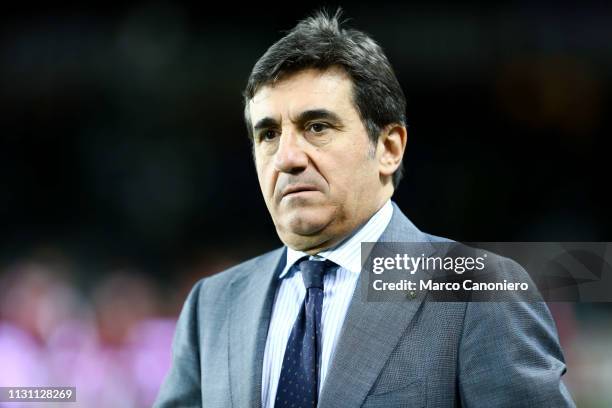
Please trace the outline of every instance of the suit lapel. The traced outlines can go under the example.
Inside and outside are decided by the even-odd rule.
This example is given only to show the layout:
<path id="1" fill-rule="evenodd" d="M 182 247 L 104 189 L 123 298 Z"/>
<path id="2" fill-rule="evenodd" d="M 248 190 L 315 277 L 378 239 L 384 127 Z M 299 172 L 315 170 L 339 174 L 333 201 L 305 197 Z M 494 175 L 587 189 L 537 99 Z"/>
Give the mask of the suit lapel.
<path id="1" fill-rule="evenodd" d="M 419 291 L 415 299 L 399 302 L 367 302 L 364 290 L 368 278 L 365 273 L 361 273 L 349 307 L 322 392 L 318 408 L 331 408 L 339 406 L 348 407 L 357 407 L 361 405 L 378 376 L 425 297 L 425 293 Z M 428 240 L 401 212 L 394 203 L 394 213 L 389 225 L 378 242 L 423 242 L 423 252 L 432 253 L 433 249 Z"/>
<path id="2" fill-rule="evenodd" d="M 274 297 L 278 282 L 276 278 L 284 265 L 283 257 L 285 250 L 281 248 L 259 259 L 254 266 L 230 283 L 229 340 L 229 366 L 232 402 L 233 406 L 261 408 L 261 393 L 263 357 Z"/>

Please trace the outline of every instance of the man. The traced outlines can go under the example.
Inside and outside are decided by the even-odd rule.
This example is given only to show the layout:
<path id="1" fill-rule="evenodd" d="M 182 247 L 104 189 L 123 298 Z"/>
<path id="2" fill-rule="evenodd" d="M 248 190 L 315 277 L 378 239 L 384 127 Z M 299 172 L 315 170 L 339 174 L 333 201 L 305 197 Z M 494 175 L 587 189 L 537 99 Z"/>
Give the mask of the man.
<path id="1" fill-rule="evenodd" d="M 245 116 L 262 194 L 284 247 L 248 261 L 197 283 L 188 297 L 178 322 L 173 347 L 173 365 L 156 401 L 156 407 L 398 407 L 439 407 L 574 406 L 561 380 L 565 368 L 553 321 L 544 303 L 508 302 L 502 303 L 426 302 L 426 292 L 407 302 L 369 302 L 360 294 L 361 242 L 438 242 L 442 239 L 420 232 L 390 199 L 400 179 L 406 139 L 404 94 L 382 49 L 364 33 L 339 28 L 338 17 L 320 13 L 301 22 L 262 56 L 253 69 L 245 93 Z"/>

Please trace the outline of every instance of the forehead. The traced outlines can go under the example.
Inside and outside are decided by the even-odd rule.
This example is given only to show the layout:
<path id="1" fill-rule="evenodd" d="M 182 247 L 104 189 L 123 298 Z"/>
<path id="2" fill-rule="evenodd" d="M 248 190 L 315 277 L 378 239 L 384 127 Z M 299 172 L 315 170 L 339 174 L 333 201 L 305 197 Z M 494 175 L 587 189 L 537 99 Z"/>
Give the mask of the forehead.
<path id="1" fill-rule="evenodd" d="M 293 116 L 310 109 L 326 109 L 341 114 L 353 113 L 352 80 L 346 72 L 339 68 L 331 68 L 323 71 L 315 69 L 305 69 L 280 80 L 273 84 L 266 85 L 260 88 L 250 102 L 249 107 L 252 123 L 263 117 Z"/>

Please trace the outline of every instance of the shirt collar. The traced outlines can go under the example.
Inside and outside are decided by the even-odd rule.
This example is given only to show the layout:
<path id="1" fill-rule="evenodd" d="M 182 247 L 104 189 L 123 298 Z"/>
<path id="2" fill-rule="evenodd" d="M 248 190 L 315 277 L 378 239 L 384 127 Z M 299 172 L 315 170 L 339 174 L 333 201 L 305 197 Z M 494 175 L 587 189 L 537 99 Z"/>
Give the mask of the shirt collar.
<path id="1" fill-rule="evenodd" d="M 389 199 L 363 226 L 359 228 L 346 239 L 341 242 L 334 247 L 318 253 L 314 258 L 323 258 L 331 261 L 343 268 L 355 274 L 359 274 L 361 269 L 361 242 L 376 242 L 380 237 L 390 222 L 393 212 L 393 207 Z M 287 247 L 287 252 L 286 265 L 279 277 L 280 280 L 285 277 L 293 265 L 300 259 L 304 257 L 309 257 L 309 254 L 299 251 Z"/>

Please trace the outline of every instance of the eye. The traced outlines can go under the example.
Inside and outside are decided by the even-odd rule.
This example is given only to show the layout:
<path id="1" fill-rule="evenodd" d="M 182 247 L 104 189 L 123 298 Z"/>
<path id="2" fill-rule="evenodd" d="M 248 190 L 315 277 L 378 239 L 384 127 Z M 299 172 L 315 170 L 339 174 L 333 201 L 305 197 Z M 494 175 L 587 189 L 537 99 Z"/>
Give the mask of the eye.
<path id="1" fill-rule="evenodd" d="M 313 123 L 308 126 L 307 129 L 308 130 L 313 132 L 314 133 L 320 133 L 327 129 L 329 127 L 327 124 L 318 122 L 317 123 Z"/>
<path id="2" fill-rule="evenodd" d="M 274 139 L 277 135 L 277 133 L 275 130 L 271 129 L 266 129 L 268 130 L 263 130 L 259 135 L 260 140 L 265 141 L 270 141 Z"/>

